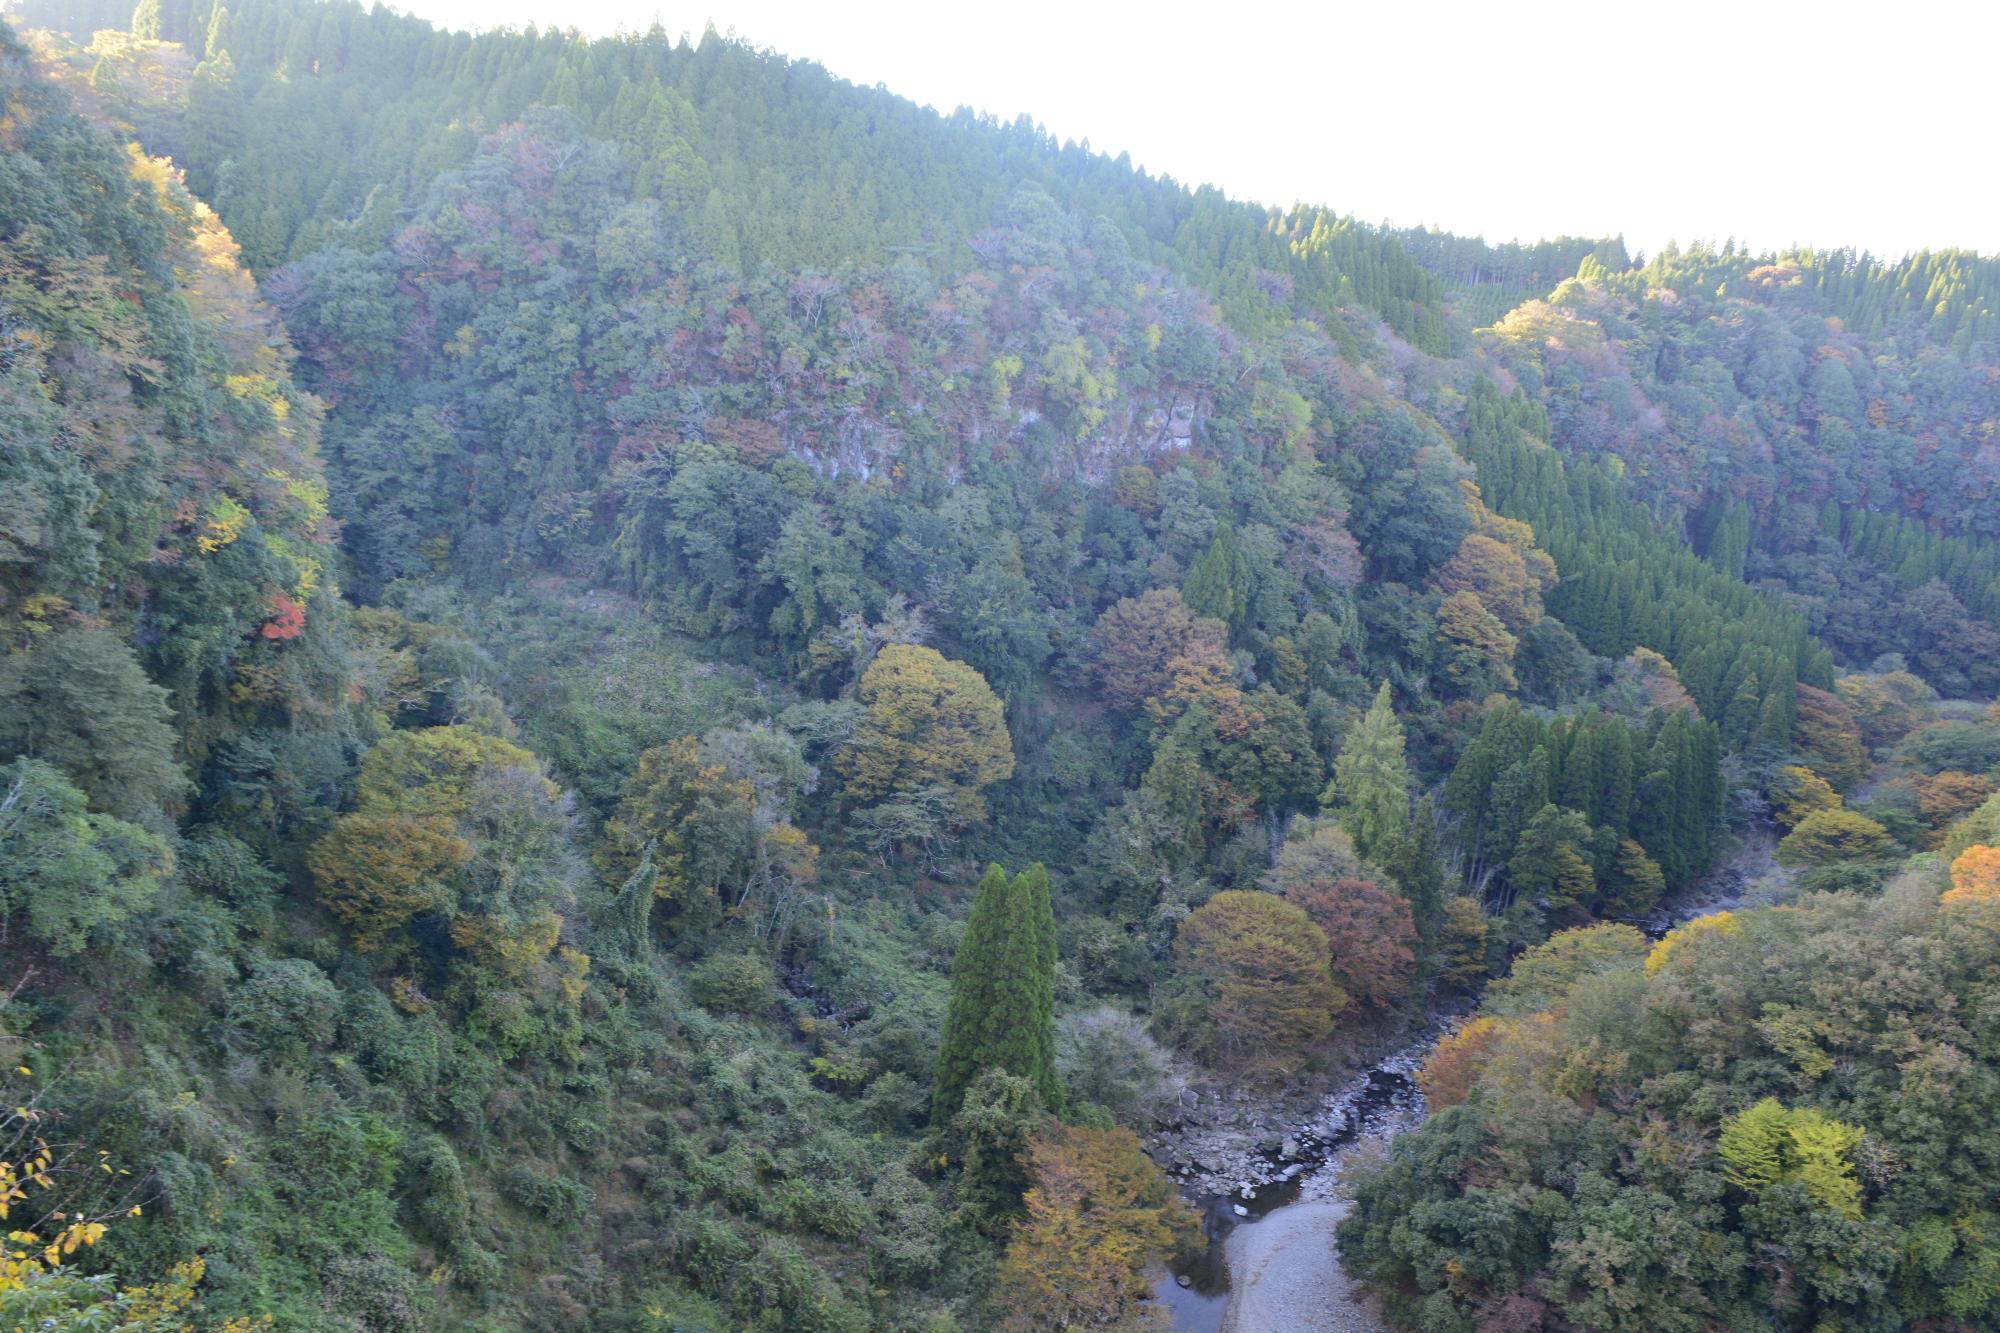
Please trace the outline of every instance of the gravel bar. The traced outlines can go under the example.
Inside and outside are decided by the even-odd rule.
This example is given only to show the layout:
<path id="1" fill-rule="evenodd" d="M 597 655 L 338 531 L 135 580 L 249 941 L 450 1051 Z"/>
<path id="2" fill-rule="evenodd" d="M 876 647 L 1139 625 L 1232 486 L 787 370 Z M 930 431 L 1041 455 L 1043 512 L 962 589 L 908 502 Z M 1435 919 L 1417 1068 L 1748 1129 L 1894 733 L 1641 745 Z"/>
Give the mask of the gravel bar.
<path id="1" fill-rule="evenodd" d="M 1298 1204 L 1276 1210 L 1259 1221 L 1238 1226 L 1228 1237 L 1226 1252 L 1232 1290 L 1222 1333 L 1387 1333 L 1369 1300 L 1341 1269 L 1334 1246 L 1333 1228 L 1350 1206 L 1344 1201 Z"/>

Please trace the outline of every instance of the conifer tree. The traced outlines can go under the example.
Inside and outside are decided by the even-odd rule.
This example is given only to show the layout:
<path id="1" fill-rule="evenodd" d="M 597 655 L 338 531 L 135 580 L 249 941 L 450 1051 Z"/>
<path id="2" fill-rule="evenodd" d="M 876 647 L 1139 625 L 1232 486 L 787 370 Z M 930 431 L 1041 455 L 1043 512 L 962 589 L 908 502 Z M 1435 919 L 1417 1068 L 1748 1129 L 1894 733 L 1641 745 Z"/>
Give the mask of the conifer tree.
<path id="1" fill-rule="evenodd" d="M 1233 528 L 1226 520 L 1218 528 L 1208 548 L 1192 562 L 1182 589 L 1183 601 L 1199 615 L 1221 621 L 1233 630 L 1241 626 L 1245 606 L 1245 563 L 1237 545 Z"/>
<path id="2" fill-rule="evenodd" d="M 204 50 L 205 56 L 211 59 L 224 53 L 229 29 L 229 16 L 226 8 L 219 0 L 211 12 L 205 35 Z"/>
<path id="3" fill-rule="evenodd" d="M 1393 880 L 1410 904 L 1413 917 L 1425 949 L 1429 950 L 1436 939 L 1445 895 L 1446 881 L 1439 845 L 1436 810 L 1432 797 L 1425 795 L 1420 800 L 1407 830 L 1391 850 L 1386 866 Z"/>
<path id="4" fill-rule="evenodd" d="M 1335 762 L 1335 779 L 1321 799 L 1323 804 L 1336 806 L 1342 824 L 1364 857 L 1387 859 L 1407 828 L 1410 774 L 1405 754 L 1405 734 L 1391 707 L 1389 683 L 1384 680 L 1368 713 L 1348 738 Z"/>
<path id="5" fill-rule="evenodd" d="M 983 876 L 954 965 L 951 994 L 934 1085 L 932 1120 L 940 1125 L 955 1115 L 974 1079 L 994 1067 L 1030 1081 L 1046 1106 L 1059 1107 L 1062 1099 L 1054 1063 L 1054 1013 L 1055 931 L 1046 870 L 1038 863 L 1010 879 L 996 863 Z"/>

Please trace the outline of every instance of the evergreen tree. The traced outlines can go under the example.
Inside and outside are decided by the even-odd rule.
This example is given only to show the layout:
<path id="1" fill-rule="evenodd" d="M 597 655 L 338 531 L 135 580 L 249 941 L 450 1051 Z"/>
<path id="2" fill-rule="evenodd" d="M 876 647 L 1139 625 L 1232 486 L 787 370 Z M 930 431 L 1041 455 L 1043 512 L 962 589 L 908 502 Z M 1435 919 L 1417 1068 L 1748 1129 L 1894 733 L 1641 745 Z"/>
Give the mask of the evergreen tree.
<path id="1" fill-rule="evenodd" d="M 1596 888 L 1591 868 L 1582 854 L 1590 839 L 1590 829 L 1582 814 L 1547 803 L 1538 810 L 1525 826 L 1508 867 L 1508 878 L 1514 891 L 1557 911 L 1591 903 Z"/>
<path id="2" fill-rule="evenodd" d="M 151 40 L 160 40 L 162 16 L 159 0 L 139 0 L 130 21 L 130 30 L 134 36 Z"/>
<path id="3" fill-rule="evenodd" d="M 932 1113 L 933 1124 L 945 1124 L 956 1114 L 972 1082 L 989 1069 L 1000 1069 L 1029 1081 L 1047 1107 L 1059 1108 L 1062 1098 L 1054 1064 L 1054 985 L 1056 938 L 1046 870 L 1038 863 L 1010 879 L 999 865 L 989 865 L 980 885 L 953 968 L 951 995 L 936 1069 Z"/>
<path id="4" fill-rule="evenodd" d="M 1245 609 L 1247 572 L 1244 560 L 1238 548 L 1233 527 L 1226 520 L 1218 528 L 1208 548 L 1192 562 L 1182 589 L 1183 600 L 1196 614 L 1220 621 L 1234 630 L 1242 625 Z"/>
<path id="5" fill-rule="evenodd" d="M 49 762 L 85 793 L 93 807 L 137 822 L 158 818 L 160 806 L 177 803 L 189 784 L 176 755 L 177 743 L 166 693 L 147 678 L 130 648 L 109 630 L 85 629 L 47 637 L 31 651 L 0 658 L 0 761 L 23 755 Z"/>
<path id="6" fill-rule="evenodd" d="M 210 16 L 205 36 L 204 55 L 211 60 L 226 53 L 226 45 L 229 28 L 229 14 L 221 0 L 217 0 Z"/>
<path id="7" fill-rule="evenodd" d="M 1362 856 L 1372 859 L 1387 859 L 1407 828 L 1410 775 L 1405 753 L 1405 734 L 1391 707 L 1389 683 L 1383 681 L 1370 708 L 1348 738 L 1336 760 L 1334 780 L 1322 797 L 1322 804 L 1333 806 Z"/>
<path id="8" fill-rule="evenodd" d="M 1418 932 L 1427 951 L 1435 942 L 1446 890 L 1446 880 L 1439 845 L 1435 805 L 1432 796 L 1426 795 L 1420 799 L 1407 829 L 1390 850 L 1386 867 L 1395 884 L 1409 902 Z"/>

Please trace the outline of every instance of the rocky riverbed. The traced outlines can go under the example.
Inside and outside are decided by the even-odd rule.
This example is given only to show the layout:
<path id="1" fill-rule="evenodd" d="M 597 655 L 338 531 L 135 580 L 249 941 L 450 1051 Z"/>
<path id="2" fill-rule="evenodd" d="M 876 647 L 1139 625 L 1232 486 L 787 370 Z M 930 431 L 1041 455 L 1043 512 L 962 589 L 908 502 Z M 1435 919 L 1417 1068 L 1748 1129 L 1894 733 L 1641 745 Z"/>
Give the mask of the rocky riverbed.
<path id="1" fill-rule="evenodd" d="M 1316 1088 L 1292 1089 L 1261 1098 L 1237 1089 L 1192 1090 L 1147 1140 L 1149 1151 L 1203 1209 L 1208 1248 L 1195 1261 L 1161 1276 L 1155 1290 L 1180 1333 L 1243 1333 L 1374 1330 L 1382 1327 L 1342 1274 L 1332 1247 L 1331 1228 L 1344 1206 L 1339 1189 L 1342 1161 L 1358 1146 L 1381 1143 L 1422 1121 L 1424 1107 L 1414 1076 L 1446 1022 L 1441 1019 L 1352 1076 Z"/>
<path id="2" fill-rule="evenodd" d="M 1440 1019 L 1408 1038 L 1360 1072 L 1327 1085 L 1292 1087 L 1261 1096 L 1239 1088 L 1190 1088 L 1145 1140 L 1148 1153 L 1194 1200 L 1234 1199 L 1243 1204 L 1263 1203 L 1267 1212 L 1273 1194 L 1313 1176 L 1341 1149 L 1361 1139 L 1387 1136 L 1421 1120 L 1421 1099 L 1414 1087 L 1414 1076 L 1449 1019 Z"/>

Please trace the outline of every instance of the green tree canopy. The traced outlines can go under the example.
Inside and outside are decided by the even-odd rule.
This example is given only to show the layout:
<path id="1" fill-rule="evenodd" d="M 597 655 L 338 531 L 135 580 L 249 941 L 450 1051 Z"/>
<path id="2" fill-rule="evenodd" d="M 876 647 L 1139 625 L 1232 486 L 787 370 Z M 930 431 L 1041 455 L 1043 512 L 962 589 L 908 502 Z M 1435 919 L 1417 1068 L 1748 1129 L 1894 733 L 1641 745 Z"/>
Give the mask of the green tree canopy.
<path id="1" fill-rule="evenodd" d="M 1334 781 L 1322 798 L 1322 804 L 1335 809 L 1362 856 L 1377 860 L 1388 856 L 1408 826 L 1410 777 L 1403 729 L 1392 709 L 1389 682 L 1383 681 L 1370 708 L 1345 741 L 1336 762 Z"/>
<path id="2" fill-rule="evenodd" d="M 932 1122 L 943 1125 L 957 1115 L 968 1087 L 986 1071 L 998 1069 L 1026 1080 L 1047 1107 L 1060 1108 L 1063 1099 L 1055 1061 L 1054 994 L 1056 939 L 1046 871 L 1039 863 L 1009 878 L 998 865 L 990 865 L 981 881 L 953 967 L 950 1000 L 936 1066 L 932 1108 Z"/>

